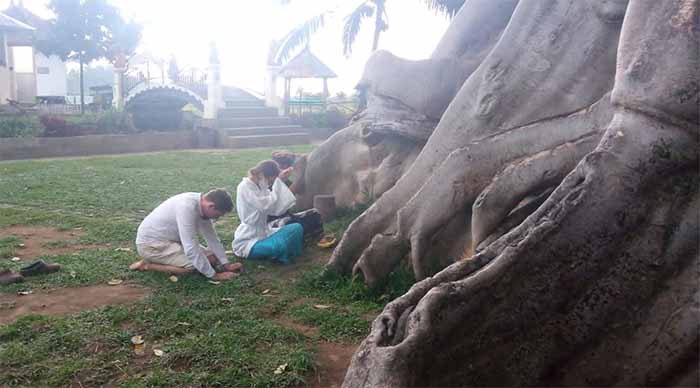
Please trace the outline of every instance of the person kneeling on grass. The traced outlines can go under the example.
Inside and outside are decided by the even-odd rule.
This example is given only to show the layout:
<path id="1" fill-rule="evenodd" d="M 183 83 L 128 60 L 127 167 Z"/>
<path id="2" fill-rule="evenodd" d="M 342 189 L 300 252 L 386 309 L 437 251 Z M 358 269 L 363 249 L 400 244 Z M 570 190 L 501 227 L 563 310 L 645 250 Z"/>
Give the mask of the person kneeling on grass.
<path id="1" fill-rule="evenodd" d="M 279 228 L 272 227 L 268 222 L 268 216 L 272 215 L 277 216 L 284 214 L 294 206 L 296 200 L 294 195 L 283 181 L 293 172 L 291 167 L 281 171 L 277 163 L 271 159 L 261 162 L 249 171 L 248 177 L 243 178 L 237 188 L 236 207 L 241 223 L 235 231 L 232 247 L 234 254 L 240 257 L 254 260 L 266 258 L 287 264 L 295 257 L 301 254 L 304 231 L 302 225 L 295 223 L 285 225 Z"/>
<path id="2" fill-rule="evenodd" d="M 235 277 L 242 268 L 242 263 L 229 263 L 222 245 L 215 232 L 212 220 L 232 211 L 233 203 L 229 193 L 222 189 L 216 189 L 203 194 L 191 192 L 175 195 L 161 204 L 144 219 L 138 228 L 136 240 L 137 250 L 142 260 L 129 265 L 131 270 L 154 271 L 181 274 L 197 271 L 209 278 L 217 280 L 226 280 Z M 197 239 L 200 232 L 208 244 L 208 248 L 202 247 Z M 213 267 L 220 266 L 223 271 L 217 273 Z"/>

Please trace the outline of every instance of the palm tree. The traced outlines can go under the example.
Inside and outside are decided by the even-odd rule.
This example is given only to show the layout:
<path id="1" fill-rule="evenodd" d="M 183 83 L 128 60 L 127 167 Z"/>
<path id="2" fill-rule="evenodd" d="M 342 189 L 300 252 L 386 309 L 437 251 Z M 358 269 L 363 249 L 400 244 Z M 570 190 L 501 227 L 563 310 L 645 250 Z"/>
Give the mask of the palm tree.
<path id="1" fill-rule="evenodd" d="M 355 10 L 345 17 L 345 21 L 342 38 L 343 44 L 343 53 L 348 58 L 351 54 L 353 45 L 356 37 L 359 32 L 362 20 L 366 18 L 372 18 L 374 15 L 374 24 L 375 26 L 373 40 L 372 52 L 377 51 L 380 33 L 388 29 L 388 17 L 385 6 L 386 0 L 368 0 L 361 3 Z"/>
<path id="2" fill-rule="evenodd" d="M 364 0 L 348 15 L 344 19 L 344 24 L 342 40 L 344 54 L 349 57 L 352 52 L 352 47 L 359 32 L 363 19 L 374 17 L 374 31 L 372 51 L 377 51 L 380 33 L 388 29 L 388 15 L 386 11 L 386 0 Z M 312 34 L 324 26 L 327 19 L 335 12 L 334 8 L 317 14 L 299 26 L 293 29 L 280 40 L 273 43 L 268 60 L 269 64 L 278 64 L 286 60 L 295 49 L 308 43 Z M 451 18 L 457 13 L 466 0 L 422 0 L 428 8 L 444 14 Z M 281 4 L 287 4 L 292 0 L 282 0 Z"/>

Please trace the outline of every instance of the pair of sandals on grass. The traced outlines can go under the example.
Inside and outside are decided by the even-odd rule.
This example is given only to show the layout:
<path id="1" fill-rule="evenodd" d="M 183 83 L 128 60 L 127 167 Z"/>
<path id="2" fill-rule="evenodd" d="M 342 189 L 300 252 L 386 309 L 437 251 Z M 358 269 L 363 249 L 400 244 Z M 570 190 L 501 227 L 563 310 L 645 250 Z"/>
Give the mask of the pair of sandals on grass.
<path id="1" fill-rule="evenodd" d="M 9 269 L 0 270 L 0 285 L 4 285 L 23 282 L 25 277 L 33 276 L 51 273 L 59 271 L 62 267 L 60 264 L 55 264 L 47 263 L 42 260 L 38 260 L 30 264 L 21 268 L 19 274 Z"/>

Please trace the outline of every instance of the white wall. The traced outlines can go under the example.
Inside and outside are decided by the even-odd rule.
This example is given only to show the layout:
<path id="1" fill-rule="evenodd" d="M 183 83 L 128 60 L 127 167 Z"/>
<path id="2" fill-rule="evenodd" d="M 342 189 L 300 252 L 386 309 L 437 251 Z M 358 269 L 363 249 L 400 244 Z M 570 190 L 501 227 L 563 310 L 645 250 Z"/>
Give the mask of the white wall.
<path id="1" fill-rule="evenodd" d="M 65 64 L 59 57 L 54 55 L 47 57 L 43 54 L 37 51 L 34 56 L 36 73 L 37 96 L 66 96 L 67 92 L 67 72 Z"/>
<path id="2" fill-rule="evenodd" d="M 10 60 L 9 55 L 9 51 L 6 44 L 6 36 L 3 31 L 0 35 L 0 50 L 2 50 L 0 56 L 4 56 L 5 65 L 0 67 L 0 104 L 7 104 L 7 99 L 12 97 L 12 90 L 11 73 L 9 70 L 9 65 Z"/>

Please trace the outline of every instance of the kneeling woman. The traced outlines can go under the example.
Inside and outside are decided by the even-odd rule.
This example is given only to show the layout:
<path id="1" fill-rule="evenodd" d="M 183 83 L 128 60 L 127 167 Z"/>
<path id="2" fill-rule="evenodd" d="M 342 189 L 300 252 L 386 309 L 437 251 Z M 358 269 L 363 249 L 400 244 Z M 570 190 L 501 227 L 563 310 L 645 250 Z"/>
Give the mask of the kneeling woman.
<path id="1" fill-rule="evenodd" d="M 268 258 L 286 264 L 301 253 L 303 242 L 303 227 L 299 224 L 289 224 L 277 229 L 270 227 L 267 221 L 269 215 L 279 216 L 288 211 L 295 203 L 294 195 L 282 180 L 287 178 L 293 172 L 291 168 L 280 171 L 278 164 L 270 159 L 261 162 L 249 171 L 249 176 L 243 179 L 237 187 L 236 205 L 239 218 L 241 222 L 235 232 L 232 247 L 235 254 L 240 257 L 250 259 L 259 259 Z"/>

